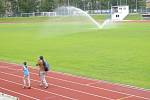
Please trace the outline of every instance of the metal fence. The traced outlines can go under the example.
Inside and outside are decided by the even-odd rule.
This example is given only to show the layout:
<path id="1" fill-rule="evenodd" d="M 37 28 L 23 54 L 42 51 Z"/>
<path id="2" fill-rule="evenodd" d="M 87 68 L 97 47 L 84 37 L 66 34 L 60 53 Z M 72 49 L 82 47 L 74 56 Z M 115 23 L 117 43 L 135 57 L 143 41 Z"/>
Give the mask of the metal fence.
<path id="1" fill-rule="evenodd" d="M 107 9 L 109 10 L 87 10 L 86 12 L 91 15 L 105 14 L 106 14 L 110 15 L 111 13 L 111 9 Z M 150 8 L 142 8 L 137 10 L 135 9 L 131 9 L 129 10 L 131 14 L 132 13 L 137 13 L 142 14 L 146 14 L 150 13 Z M 30 17 L 30 15 L 29 13 L 29 16 L 24 16 L 21 14 L 23 13 L 16 13 L 12 15 L 8 15 L 0 12 L 0 16 L 1 18 L 5 17 Z M 32 16 L 38 16 L 38 13 L 40 13 L 40 16 L 42 12 L 33 12 L 31 15 Z M 45 16 L 49 16 L 46 14 L 42 15 Z M 32 14 L 35 13 L 34 15 Z M 50 13 L 49 15 L 51 16 Z M 25 13 L 23 14 L 25 15 Z"/>

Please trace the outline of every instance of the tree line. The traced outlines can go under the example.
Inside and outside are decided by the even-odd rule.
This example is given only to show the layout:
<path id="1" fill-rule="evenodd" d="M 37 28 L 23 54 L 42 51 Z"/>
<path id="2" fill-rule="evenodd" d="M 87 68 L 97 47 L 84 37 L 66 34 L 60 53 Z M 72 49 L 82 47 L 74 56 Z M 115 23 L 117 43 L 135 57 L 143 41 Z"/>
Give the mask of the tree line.
<path id="1" fill-rule="evenodd" d="M 56 8 L 62 6 L 74 6 L 79 8 L 83 10 L 94 10 L 109 9 L 112 7 L 110 6 L 123 5 L 129 5 L 130 9 L 136 9 L 145 8 L 146 6 L 146 0 L 0 0 L 0 13 L 3 14 L 9 14 L 13 15 L 19 13 L 23 13 L 40 12 L 48 12 L 52 11 Z"/>

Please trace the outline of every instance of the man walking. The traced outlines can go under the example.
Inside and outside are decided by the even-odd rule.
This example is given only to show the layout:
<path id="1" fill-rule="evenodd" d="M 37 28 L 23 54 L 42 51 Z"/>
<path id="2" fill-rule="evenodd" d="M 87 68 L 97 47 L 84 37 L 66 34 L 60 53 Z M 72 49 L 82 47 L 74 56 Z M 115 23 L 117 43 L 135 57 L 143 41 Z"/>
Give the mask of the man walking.
<path id="1" fill-rule="evenodd" d="M 45 78 L 46 77 L 45 64 L 43 56 L 40 56 L 38 60 L 37 65 L 39 68 L 39 72 L 40 82 L 41 80 L 40 86 L 46 88 L 44 89 L 48 88 L 48 84 Z"/>

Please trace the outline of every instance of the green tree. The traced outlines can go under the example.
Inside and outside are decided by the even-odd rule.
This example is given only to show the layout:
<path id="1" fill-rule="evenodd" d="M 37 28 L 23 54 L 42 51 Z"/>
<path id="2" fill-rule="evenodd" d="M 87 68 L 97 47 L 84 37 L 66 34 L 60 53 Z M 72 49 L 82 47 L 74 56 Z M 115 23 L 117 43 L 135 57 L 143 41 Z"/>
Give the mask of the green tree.
<path id="1" fill-rule="evenodd" d="M 44 11 L 42 12 L 47 11 L 45 12 L 53 11 L 54 7 L 55 7 L 55 3 L 54 0 L 41 0 L 40 5 L 40 11 Z"/>
<path id="2" fill-rule="evenodd" d="M 3 0 L 0 0 L 0 14 L 4 14 L 5 13 L 4 2 Z"/>
<path id="3" fill-rule="evenodd" d="M 18 0 L 19 10 L 19 12 L 26 12 L 27 13 L 34 12 L 38 11 L 40 1 L 38 0 Z"/>

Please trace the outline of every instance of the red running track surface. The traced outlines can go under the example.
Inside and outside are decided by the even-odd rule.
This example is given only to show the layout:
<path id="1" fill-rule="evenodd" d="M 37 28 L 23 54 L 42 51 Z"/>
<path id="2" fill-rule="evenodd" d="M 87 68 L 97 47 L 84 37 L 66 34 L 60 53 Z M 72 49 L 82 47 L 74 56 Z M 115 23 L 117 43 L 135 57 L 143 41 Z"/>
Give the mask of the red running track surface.
<path id="1" fill-rule="evenodd" d="M 8 94 L 19 98 L 19 100 L 150 100 L 150 90 L 145 90 L 140 88 L 124 85 L 116 84 L 99 80 L 88 79 L 88 78 L 79 77 L 67 74 L 56 72 L 51 71 L 47 73 L 47 77 L 46 78 L 49 84 L 49 88 L 48 89 L 44 89 L 39 86 L 40 82 L 39 81 L 38 71 L 39 70 L 30 68 L 31 83 L 32 87 L 31 89 L 23 89 L 22 86 L 22 80 L 23 76 L 22 73 L 22 69 L 20 65 L 3 62 L 1 60 L 0 65 L 0 92 Z"/>

